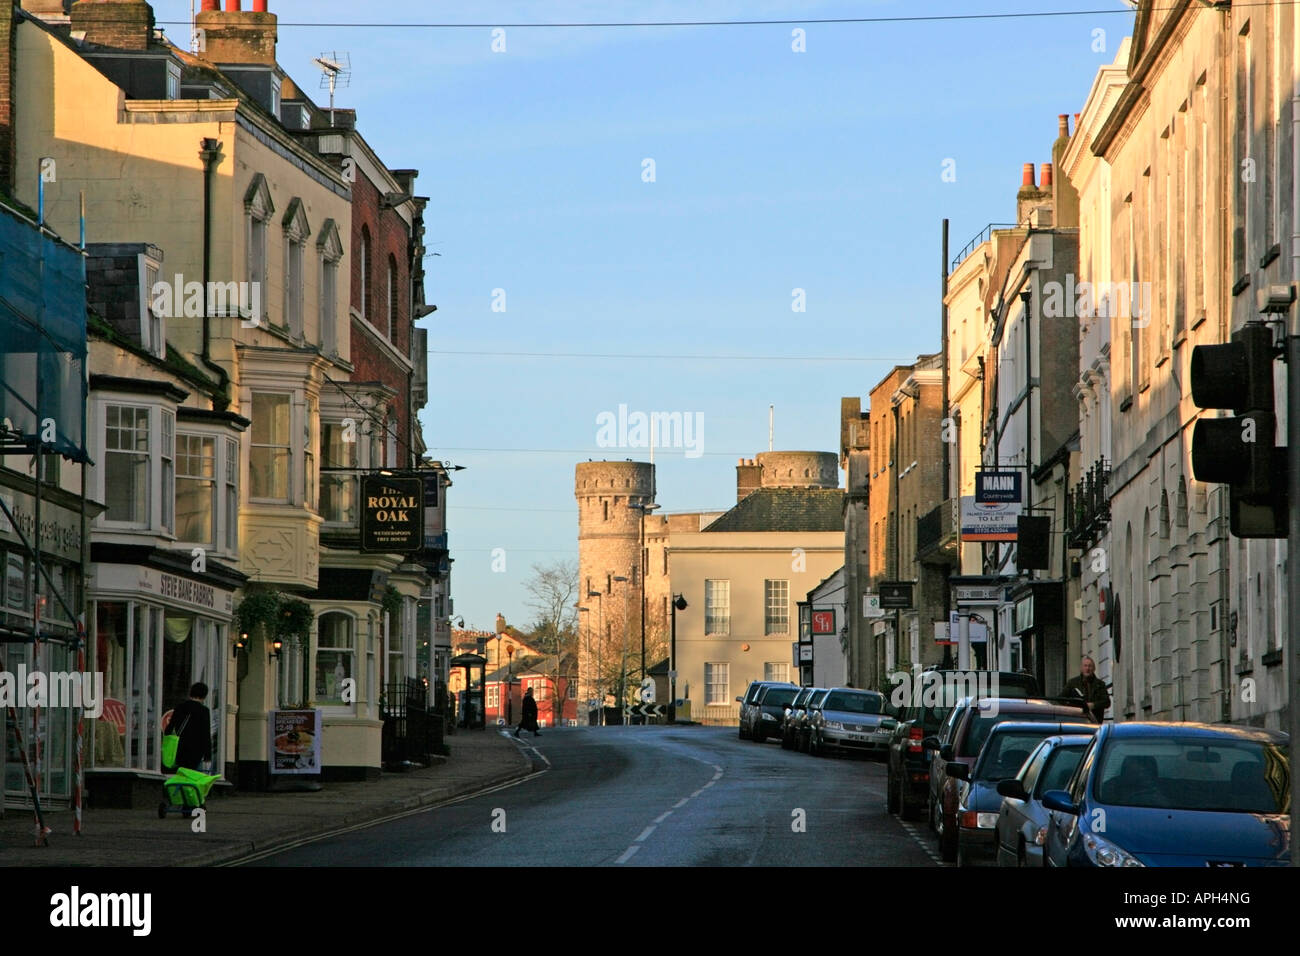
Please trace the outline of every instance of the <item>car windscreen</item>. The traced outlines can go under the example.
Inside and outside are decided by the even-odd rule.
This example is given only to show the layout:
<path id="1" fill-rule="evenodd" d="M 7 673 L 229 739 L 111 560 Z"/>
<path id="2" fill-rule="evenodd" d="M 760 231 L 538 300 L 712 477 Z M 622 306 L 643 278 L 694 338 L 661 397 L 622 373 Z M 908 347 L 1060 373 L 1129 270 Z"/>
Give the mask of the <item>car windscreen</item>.
<path id="1" fill-rule="evenodd" d="M 1232 738 L 1155 736 L 1111 740 L 1094 775 L 1094 794 L 1099 802 L 1112 805 L 1180 810 L 1281 814 L 1290 813 L 1289 756 L 1281 746 L 1270 742 Z"/>
<path id="2" fill-rule="evenodd" d="M 881 714 L 882 699 L 878 694 L 856 693 L 841 691 L 836 691 L 829 694 L 822 706 L 823 710 L 865 714 Z"/>
<path id="3" fill-rule="evenodd" d="M 1057 732 L 1056 727 L 1045 727 L 1040 731 L 1013 731 L 991 734 L 980 755 L 974 778 L 979 780 L 998 781 L 1016 776 L 1041 741 Z"/>
<path id="4" fill-rule="evenodd" d="M 787 688 L 773 687 L 768 689 L 765 695 L 760 702 L 762 706 L 784 706 L 790 704 L 799 692 L 797 688 Z"/>
<path id="5" fill-rule="evenodd" d="M 1005 721 L 1026 722 L 1048 722 L 1057 724 L 1071 719 L 1060 714 L 1048 713 L 1013 713 L 1001 712 L 993 714 L 978 711 L 971 718 L 964 744 L 958 752 L 959 756 L 977 756 L 994 726 Z M 1051 734 L 1044 733 L 1044 737 Z"/>
<path id="6" fill-rule="evenodd" d="M 1049 755 L 1046 765 L 1039 775 L 1035 789 L 1035 796 L 1040 796 L 1050 790 L 1061 790 L 1065 789 L 1079 762 L 1086 748 L 1086 744 L 1059 746 Z"/>

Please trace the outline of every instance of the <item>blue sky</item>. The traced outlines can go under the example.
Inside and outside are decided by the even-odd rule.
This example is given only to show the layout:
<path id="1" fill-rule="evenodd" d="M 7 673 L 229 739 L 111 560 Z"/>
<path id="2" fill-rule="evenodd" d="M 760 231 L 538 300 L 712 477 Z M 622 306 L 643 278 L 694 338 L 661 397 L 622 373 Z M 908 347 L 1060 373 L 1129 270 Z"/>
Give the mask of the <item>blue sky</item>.
<path id="1" fill-rule="evenodd" d="M 524 584 L 533 563 L 577 557 L 574 463 L 592 458 L 646 460 L 646 449 L 597 447 L 597 415 L 619 409 L 702 414 L 703 455 L 667 448 L 657 451 L 659 502 L 667 511 L 726 507 L 734 502 L 736 458 L 767 450 L 768 404 L 775 404 L 775 448 L 837 451 L 840 396 L 865 394 L 893 366 L 939 347 L 940 221 L 949 217 L 952 254 L 989 223 L 1011 221 L 1023 162 L 1048 163 L 1059 114 L 1079 112 L 1098 67 L 1110 63 L 1134 16 L 1122 0 L 859 0 L 855 2 L 465 2 L 269 0 L 280 19 L 278 60 L 308 90 L 317 82 L 312 59 L 323 51 L 347 50 L 354 71 L 336 104 L 356 109 L 362 134 L 392 168 L 416 167 L 426 210 L 427 297 L 439 310 L 421 323 L 430 329 L 430 402 L 421 419 L 431 456 L 462 465 L 449 498 L 455 608 L 469 626 L 490 629 L 497 611 L 521 626 L 531 621 Z M 991 20 L 806 25 L 806 53 L 792 51 L 793 26 L 505 29 L 505 52 L 493 53 L 491 28 L 423 29 L 408 24 L 886 17 L 1089 10 L 1115 13 Z M 170 36 L 185 46 L 188 0 L 158 0 L 155 14 Z M 539 357 L 502 353 L 627 354 L 633 358 Z M 408 27 L 294 26 L 299 23 L 357 24 L 365 19 Z M 505 548 L 506 571 L 492 572 L 494 548 Z M 806 312 L 791 311 L 795 288 L 805 290 Z M 780 356 L 788 360 L 738 361 L 720 356 Z M 946 159 L 955 161 L 955 182 L 941 178 Z M 654 182 L 642 180 L 645 159 L 654 160 Z M 492 311 L 497 289 L 504 290 L 505 311 Z M 805 356 L 854 361 L 792 361 Z"/>

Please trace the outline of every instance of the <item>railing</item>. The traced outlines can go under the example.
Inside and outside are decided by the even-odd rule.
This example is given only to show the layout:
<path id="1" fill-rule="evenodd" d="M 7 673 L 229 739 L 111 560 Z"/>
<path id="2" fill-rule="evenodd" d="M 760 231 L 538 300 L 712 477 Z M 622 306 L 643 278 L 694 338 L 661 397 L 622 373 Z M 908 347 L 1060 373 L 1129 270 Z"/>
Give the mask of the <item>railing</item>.
<path id="1" fill-rule="evenodd" d="M 1066 493 L 1066 524 L 1067 540 L 1070 545 L 1077 548 L 1085 547 L 1099 537 L 1111 520 L 1109 488 L 1111 468 L 1109 462 L 1099 458 L 1083 476 L 1078 484 Z"/>
<path id="2" fill-rule="evenodd" d="M 442 752 L 443 715 L 429 708 L 427 688 L 421 680 L 408 678 L 385 686 L 381 716 L 383 721 L 381 752 L 384 765 L 425 762 L 429 755 Z"/>
<path id="3" fill-rule="evenodd" d="M 956 502 L 951 498 L 942 502 L 924 515 L 916 519 L 916 553 L 920 555 L 942 547 L 956 532 L 954 517 Z"/>
<path id="4" fill-rule="evenodd" d="M 991 238 L 992 231 L 998 229 L 1015 229 L 1017 224 L 997 223 L 990 223 L 976 236 L 961 249 L 950 264 L 950 273 L 956 270 L 961 263 L 978 246 Z"/>

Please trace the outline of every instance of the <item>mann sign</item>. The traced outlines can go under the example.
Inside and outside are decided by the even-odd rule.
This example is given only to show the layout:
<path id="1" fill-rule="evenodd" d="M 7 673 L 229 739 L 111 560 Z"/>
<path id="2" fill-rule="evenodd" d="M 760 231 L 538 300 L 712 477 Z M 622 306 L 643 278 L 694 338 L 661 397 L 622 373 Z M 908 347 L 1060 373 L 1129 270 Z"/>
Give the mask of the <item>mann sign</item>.
<path id="1" fill-rule="evenodd" d="M 975 476 L 975 503 L 980 504 L 1022 504 L 1021 472 L 977 472 Z"/>

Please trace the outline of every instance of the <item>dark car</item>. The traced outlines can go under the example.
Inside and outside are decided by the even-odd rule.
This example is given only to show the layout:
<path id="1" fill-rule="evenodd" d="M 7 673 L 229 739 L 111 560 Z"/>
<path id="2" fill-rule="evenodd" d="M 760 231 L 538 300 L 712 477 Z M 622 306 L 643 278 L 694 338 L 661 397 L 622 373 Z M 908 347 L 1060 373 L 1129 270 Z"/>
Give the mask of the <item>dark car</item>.
<path id="1" fill-rule="evenodd" d="M 884 753 L 896 722 L 889 714 L 886 698 L 880 692 L 850 688 L 832 688 L 809 715 L 809 753 L 820 754 L 843 752 Z"/>
<path id="2" fill-rule="evenodd" d="M 1084 755 L 1066 789 L 1045 792 L 1042 803 L 1050 811 L 1045 852 L 1050 866 L 1148 867 L 1153 866 L 1229 867 L 1290 865 L 1290 813 L 1289 738 L 1286 734 L 1243 727 L 1188 723 L 1122 723 L 1102 726 Z"/>
<path id="3" fill-rule="evenodd" d="M 1043 793 L 1065 787 L 1092 738 L 1095 728 L 1086 735 L 1066 735 L 1049 737 L 1042 741 L 1017 776 L 998 782 L 997 789 L 1003 797 L 996 828 L 997 856 L 999 866 L 1026 867 L 1041 867 L 1045 865 L 1043 849 L 1046 838 L 1046 829 L 1050 814 L 1042 804 Z"/>
<path id="4" fill-rule="evenodd" d="M 801 689 L 791 684 L 773 684 L 761 689 L 755 701 L 753 722 L 751 725 L 750 738 L 757 742 L 765 742 L 769 737 L 779 735 L 785 712 Z"/>
<path id="5" fill-rule="evenodd" d="M 797 733 L 798 722 L 806 711 L 807 702 L 819 688 L 805 687 L 800 690 L 786 710 L 780 727 L 781 743 L 783 749 L 792 749 L 796 747 L 798 742 Z"/>
<path id="6" fill-rule="evenodd" d="M 960 671 L 932 669 L 922 672 L 918 680 L 896 683 L 890 695 L 892 704 L 897 710 L 899 722 L 892 734 L 888 745 L 887 810 L 909 820 L 918 819 L 928 807 L 931 753 L 923 745 L 924 740 L 938 733 L 954 702 L 968 694 L 954 692 L 970 688 L 972 674 L 977 689 L 983 674 L 984 686 L 996 687 L 1001 697 L 1038 697 L 1040 692 L 1036 679 L 1030 675 L 1007 672 Z"/>
<path id="7" fill-rule="evenodd" d="M 830 691 L 825 688 L 816 688 L 806 703 L 803 711 L 799 716 L 793 730 L 796 749 L 801 752 L 810 753 L 810 739 L 813 716 Z"/>
<path id="8" fill-rule="evenodd" d="M 931 825 L 937 834 L 941 856 L 947 862 L 955 861 L 958 849 L 957 826 L 957 780 L 947 772 L 948 763 L 955 762 L 973 765 L 992 727 L 1007 720 L 1051 723 L 1086 722 L 1082 700 L 1076 704 L 1036 698 L 967 698 L 956 705 L 936 737 L 928 738 L 926 742 L 935 753 L 930 766 L 929 816 Z"/>
<path id="9" fill-rule="evenodd" d="M 774 685 L 790 687 L 796 686 L 787 682 L 763 681 L 751 681 L 744 695 L 735 699 L 740 703 L 739 716 L 739 739 L 750 739 L 758 719 L 757 697 L 766 687 Z"/>
<path id="10" fill-rule="evenodd" d="M 973 766 L 960 762 L 948 764 L 949 774 L 957 779 L 957 865 L 964 866 L 995 863 L 996 859 L 996 828 L 1003 797 L 997 788 L 1001 781 L 1016 777 L 1044 738 L 1064 734 L 1091 734 L 1097 728 L 1091 723 L 1022 722 L 1008 719 L 990 728 L 988 736 Z"/>

